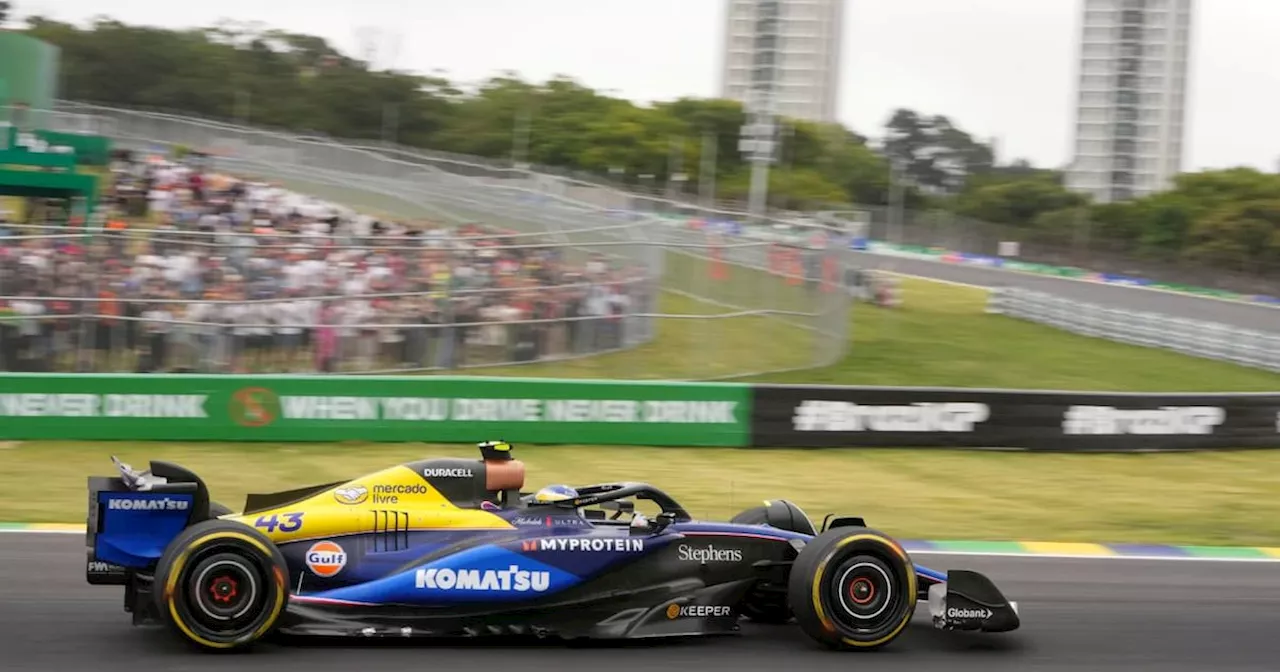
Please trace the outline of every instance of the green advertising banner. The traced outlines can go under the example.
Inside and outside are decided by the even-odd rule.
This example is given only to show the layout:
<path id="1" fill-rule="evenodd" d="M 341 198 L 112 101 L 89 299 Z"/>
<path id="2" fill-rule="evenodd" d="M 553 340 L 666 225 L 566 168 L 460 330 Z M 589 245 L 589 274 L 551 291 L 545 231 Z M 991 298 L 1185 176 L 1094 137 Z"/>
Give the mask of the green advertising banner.
<path id="1" fill-rule="evenodd" d="M 353 440 L 375 442 L 471 442 L 494 439 L 528 443 L 699 446 L 745 446 L 750 434 L 750 386 L 735 384 L 589 381 L 468 377 L 277 376 L 0 374 L 0 439 L 327 442 Z"/>

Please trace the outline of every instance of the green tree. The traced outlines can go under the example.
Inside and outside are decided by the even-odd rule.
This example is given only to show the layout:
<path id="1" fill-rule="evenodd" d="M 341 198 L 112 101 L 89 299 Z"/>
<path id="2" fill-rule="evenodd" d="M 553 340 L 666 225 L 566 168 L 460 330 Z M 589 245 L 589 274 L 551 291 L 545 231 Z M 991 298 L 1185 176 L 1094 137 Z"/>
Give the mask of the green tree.
<path id="1" fill-rule="evenodd" d="M 909 109 L 897 109 L 886 123 L 884 144 L 885 152 L 889 157 L 900 162 L 907 176 L 918 185 L 936 190 L 953 191 L 971 177 L 991 172 L 994 162 L 994 155 L 990 146 L 977 142 L 971 135 L 957 127 L 946 116 L 927 117 Z"/>
<path id="2" fill-rule="evenodd" d="M 737 149 L 746 116 L 739 102 L 687 98 L 644 107 L 594 91 L 564 76 L 533 84 L 512 73 L 493 78 L 469 94 L 447 80 L 374 68 L 315 36 L 230 23 L 194 30 L 165 30 L 102 19 L 84 27 L 37 17 L 28 20 L 27 33 L 61 47 L 65 98 L 108 105 L 148 108 L 356 140 L 385 138 L 407 145 L 507 161 L 515 160 L 606 175 L 620 168 L 630 177 L 652 173 L 658 186 L 668 180 L 674 145 L 681 160 L 678 169 L 699 180 L 706 137 L 713 142 L 718 195 L 743 200 L 749 191 L 751 167 Z M 914 186 L 905 194 L 908 207 L 939 207 L 1024 232 L 1027 239 L 1237 271 L 1280 269 L 1280 177 L 1245 168 L 1181 175 L 1167 192 L 1123 203 L 1095 204 L 1065 189 L 1061 173 L 1040 169 L 1023 160 L 996 166 L 991 148 L 945 117 L 900 108 L 886 121 L 882 150 L 873 149 L 866 138 L 840 125 L 780 119 L 778 162 L 770 172 L 770 201 L 775 207 L 820 209 L 847 204 L 887 205 L 891 157 L 901 162 Z M 0 0 L 0 13 L 13 9 L 7 0 Z"/>
<path id="3" fill-rule="evenodd" d="M 996 223 L 1024 227 L 1031 227 L 1042 214 L 1058 210 L 1077 208 L 1086 204 L 1086 198 L 1065 189 L 1051 172 L 1034 172 L 1024 176 L 1002 177 L 991 175 L 973 180 L 967 189 L 956 198 L 953 208 L 959 214 Z"/>
<path id="4" fill-rule="evenodd" d="M 1280 199 L 1227 203 L 1196 222 L 1189 233 L 1184 256 L 1189 260 L 1203 264 L 1227 269 L 1254 273 L 1280 267 Z"/>

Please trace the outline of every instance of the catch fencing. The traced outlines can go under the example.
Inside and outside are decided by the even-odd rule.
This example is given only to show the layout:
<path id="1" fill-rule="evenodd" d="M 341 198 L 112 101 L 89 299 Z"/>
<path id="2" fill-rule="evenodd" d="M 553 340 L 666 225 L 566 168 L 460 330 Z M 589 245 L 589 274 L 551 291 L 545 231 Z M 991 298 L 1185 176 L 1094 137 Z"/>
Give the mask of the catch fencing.
<path id="1" fill-rule="evenodd" d="M 513 245 L 556 250 L 558 256 L 582 266 L 607 258 L 635 271 L 629 281 L 655 296 L 651 304 L 631 300 L 626 317 L 636 328 L 618 346 L 631 354 L 583 364 L 572 372 L 623 378 L 711 379 L 828 365 L 847 354 L 851 298 L 848 292 L 833 290 L 852 263 L 847 244 L 831 235 L 799 251 L 800 261 L 783 266 L 771 262 L 772 242 L 727 240 L 711 229 L 673 228 L 668 221 L 612 209 L 589 198 L 580 201 L 563 182 L 524 171 L 492 169 L 460 159 L 427 161 L 394 149 L 339 144 L 328 140 L 162 114 L 80 106 L 77 111 L 38 111 L 28 116 L 45 129 L 103 134 L 133 150 L 182 147 L 208 152 L 213 170 L 270 181 L 283 187 L 387 218 L 429 220 L 455 227 L 476 223 L 526 237 Z M 367 328 L 404 332 L 421 330 L 425 341 L 456 325 L 408 324 L 384 320 Z M 387 357 L 344 358 L 341 371 L 386 371 Z M 670 347 L 644 348 L 658 334 Z M 441 368 L 434 366 L 393 366 L 396 370 Z M 512 356 L 481 362 L 486 365 L 509 362 Z M 547 361 L 542 356 L 522 363 Z"/>
<path id="2" fill-rule="evenodd" d="M 1167 349 L 1191 356 L 1225 361 L 1249 367 L 1280 372 L 1280 323 L 1276 333 L 1244 329 L 1230 325 L 1086 303 L 1052 294 L 1019 288 L 992 288 L 988 299 L 987 312 L 1038 323 L 1082 335 L 1146 347 Z"/>
<path id="3" fill-rule="evenodd" d="M 1083 211 L 1051 227 L 1018 227 L 983 221 L 945 211 L 857 205 L 858 211 L 868 224 L 869 238 L 896 245 L 912 245 L 952 250 L 967 254 L 997 256 L 1004 242 L 1018 242 L 1020 262 L 1080 267 L 1107 274 L 1144 277 L 1158 282 L 1200 286 L 1249 294 L 1280 294 L 1277 261 L 1258 260 L 1237 268 L 1207 265 L 1169 252 L 1146 250 L 1138 254 L 1128 234 L 1089 219 Z M 724 216 L 743 220 L 744 205 L 740 202 L 712 201 L 688 192 L 693 185 L 681 182 L 662 184 L 651 175 L 603 176 L 539 165 L 536 174 L 513 168 L 510 162 L 429 151 L 385 143 L 343 141 L 402 161 L 430 166 L 446 172 L 507 181 L 520 180 L 538 184 L 540 189 L 600 207 L 682 215 L 713 219 Z M 59 111 L 87 114 L 109 121 L 127 113 L 84 103 L 59 101 Z M 811 203 L 806 206 L 813 211 L 849 206 Z M 787 213 L 777 213 L 776 220 L 795 219 Z M 289 151 L 288 145 L 277 145 L 273 151 Z M 226 145 L 233 150 L 239 147 L 233 140 Z M 168 115 L 147 113 L 159 119 Z M 79 122 L 83 126 L 103 122 Z"/>
<path id="4" fill-rule="evenodd" d="M 0 281 L 0 370 L 37 372 L 362 372 L 450 370 L 514 363 L 554 362 L 633 348 L 653 340 L 656 287 L 650 268 L 635 258 L 603 256 L 581 264 L 543 236 L 479 229 L 468 236 L 335 236 L 317 242 L 316 237 L 246 233 L 234 235 L 148 229 L 129 232 L 69 233 L 62 227 L 11 224 L 9 237 L 0 240 L 19 252 L 0 261 L 6 277 Z M 367 288 L 326 283 L 326 266 L 350 267 L 371 261 L 381 270 Z M 48 260 L 40 272 L 21 262 L 30 255 Z M 342 261 L 344 256 L 372 249 L 377 253 L 358 261 Z M 70 252 L 83 244 L 85 255 Z"/>

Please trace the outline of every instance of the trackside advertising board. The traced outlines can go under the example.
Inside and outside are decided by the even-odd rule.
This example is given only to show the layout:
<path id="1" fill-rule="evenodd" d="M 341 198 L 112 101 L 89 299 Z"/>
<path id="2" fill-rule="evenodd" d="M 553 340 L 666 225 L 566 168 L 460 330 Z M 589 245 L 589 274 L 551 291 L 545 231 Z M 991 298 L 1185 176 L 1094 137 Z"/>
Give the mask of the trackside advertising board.
<path id="1" fill-rule="evenodd" d="M 0 374 L 0 439 L 332 442 L 350 440 L 376 442 L 471 442 L 494 438 L 526 443 L 709 446 L 744 446 L 750 434 L 750 387 L 745 385 L 425 376 L 412 377 L 320 376 L 106 375 Z"/>
<path id="2" fill-rule="evenodd" d="M 752 445 L 760 447 L 911 447 L 1008 448 L 1073 451 L 1128 451 L 1221 448 L 1280 448 L 1280 394 L 1139 394 L 963 389 L 775 386 L 765 385 L 754 387 Z"/>

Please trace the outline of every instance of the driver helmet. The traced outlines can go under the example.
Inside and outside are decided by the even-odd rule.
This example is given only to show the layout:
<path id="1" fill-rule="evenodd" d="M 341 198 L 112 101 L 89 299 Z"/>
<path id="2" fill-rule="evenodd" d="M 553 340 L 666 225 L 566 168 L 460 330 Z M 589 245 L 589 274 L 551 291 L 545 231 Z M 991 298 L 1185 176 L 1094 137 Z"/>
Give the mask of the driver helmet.
<path id="1" fill-rule="evenodd" d="M 546 486 L 539 490 L 535 495 L 534 502 L 543 503 L 551 503 L 575 499 L 579 496 L 577 490 L 567 485 L 556 484 Z"/>

